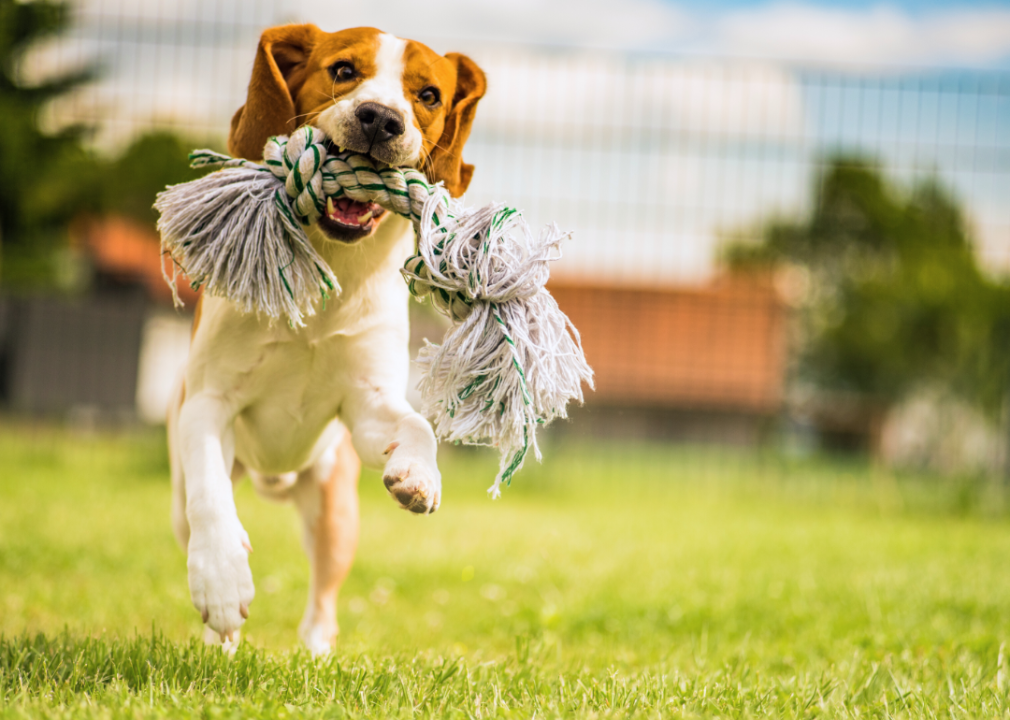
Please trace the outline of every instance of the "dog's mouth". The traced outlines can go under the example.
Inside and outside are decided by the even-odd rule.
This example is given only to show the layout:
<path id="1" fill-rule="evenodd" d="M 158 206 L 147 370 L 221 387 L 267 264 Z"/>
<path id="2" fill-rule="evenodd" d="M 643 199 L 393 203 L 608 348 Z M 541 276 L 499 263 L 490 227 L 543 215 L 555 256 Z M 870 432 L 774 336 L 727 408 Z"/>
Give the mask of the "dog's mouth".
<path id="1" fill-rule="evenodd" d="M 387 211 L 377 203 L 356 201 L 346 197 L 334 198 L 328 196 L 324 215 L 320 217 L 317 224 L 327 237 L 346 243 L 353 243 L 371 234 Z M 339 150 L 334 144 L 327 142 L 329 153 L 336 154 Z"/>
<path id="2" fill-rule="evenodd" d="M 377 226 L 379 221 L 386 211 L 376 203 L 355 201 L 344 197 L 335 200 L 328 196 L 324 215 L 319 218 L 318 225 L 328 237 L 345 242 L 354 242 L 371 234 Z"/>

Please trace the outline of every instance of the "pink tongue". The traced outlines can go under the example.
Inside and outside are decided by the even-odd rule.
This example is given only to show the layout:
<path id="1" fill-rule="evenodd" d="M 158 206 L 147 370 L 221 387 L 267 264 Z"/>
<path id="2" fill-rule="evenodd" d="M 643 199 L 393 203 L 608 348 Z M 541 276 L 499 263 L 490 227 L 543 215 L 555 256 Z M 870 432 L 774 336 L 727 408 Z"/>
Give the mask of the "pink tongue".
<path id="1" fill-rule="evenodd" d="M 358 218 L 371 210 L 374 215 L 379 208 L 373 203 L 365 203 L 352 200 L 348 198 L 342 198 L 333 201 L 334 212 L 329 216 L 334 219 L 347 224 L 360 224 Z"/>

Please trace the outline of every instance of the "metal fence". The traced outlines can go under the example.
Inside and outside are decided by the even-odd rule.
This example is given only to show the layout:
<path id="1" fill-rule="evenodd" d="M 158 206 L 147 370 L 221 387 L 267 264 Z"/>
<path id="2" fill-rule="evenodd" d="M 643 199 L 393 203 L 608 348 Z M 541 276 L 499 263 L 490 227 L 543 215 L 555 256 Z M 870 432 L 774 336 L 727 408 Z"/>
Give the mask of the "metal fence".
<path id="1" fill-rule="evenodd" d="M 490 82 L 464 156 L 477 167 L 467 200 L 474 205 L 496 199 L 524 209 L 532 225 L 554 222 L 575 233 L 555 271 L 556 281 L 576 286 L 671 291 L 705 287 L 721 274 L 720 253 L 727 239 L 756 238 L 768 219 L 809 215 L 816 197 L 816 182 L 829 159 L 842 153 L 869 158 L 899 189 L 933 177 L 951 192 L 965 213 L 982 267 L 993 276 L 1004 276 L 1010 266 L 1010 73 L 967 69 L 814 65 L 766 61 L 433 39 L 434 49 L 467 51 L 485 70 Z M 217 0 L 132 4 L 125 1 L 81 0 L 72 32 L 35 52 L 23 68 L 27 77 L 43 75 L 54 68 L 97 61 L 105 70 L 99 81 L 53 106 L 48 121 L 53 126 L 81 120 L 98 126 L 97 144 L 111 153 L 147 129 L 170 129 L 195 140 L 222 143 L 231 114 L 243 101 L 259 31 L 278 22 L 311 20 L 280 0 Z M 680 341 L 689 345 L 714 327 L 709 324 Z M 725 341 L 726 352 L 746 355 L 748 348 Z"/>
<path id="2" fill-rule="evenodd" d="M 933 174 L 951 188 L 967 209 L 984 264 L 996 272 L 1010 271 L 1010 77 L 1007 72 L 852 65 L 832 68 L 754 60 L 630 53 L 572 48 L 517 46 L 436 39 L 437 51 L 466 50 L 486 70 L 490 83 L 465 154 L 477 167 L 469 198 L 475 203 L 498 198 L 523 209 L 534 224 L 553 222 L 577 232 L 558 273 L 625 283 L 667 284 L 710 278 L 721 237 L 749 229 L 775 215 L 796 215 L 810 209 L 813 183 L 824 159 L 839 152 L 858 153 L 880 162 L 888 175 L 902 183 Z M 36 76 L 52 68 L 97 61 L 105 73 L 100 81 L 53 107 L 50 122 L 84 121 L 99 127 L 98 144 L 114 149 L 148 128 L 166 128 L 194 139 L 222 142 L 232 113 L 242 104 L 259 31 L 272 24 L 303 19 L 297 6 L 276 0 L 145 3 L 81 0 L 73 32 L 35 53 L 25 72 Z"/>

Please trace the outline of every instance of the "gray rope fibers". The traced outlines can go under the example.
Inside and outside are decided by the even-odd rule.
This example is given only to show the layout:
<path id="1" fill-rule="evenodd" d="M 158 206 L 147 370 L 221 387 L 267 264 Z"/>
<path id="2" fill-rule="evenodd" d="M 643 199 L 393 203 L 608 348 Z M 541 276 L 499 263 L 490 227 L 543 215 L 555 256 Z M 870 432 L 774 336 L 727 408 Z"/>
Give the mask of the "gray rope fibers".
<path id="1" fill-rule="evenodd" d="M 521 467 L 530 448 L 540 460 L 536 428 L 564 416 L 570 399 L 583 403 L 582 381 L 592 386 L 592 371 L 585 360 L 579 334 L 544 287 L 549 275 L 548 263 L 561 257 L 560 243 L 571 235 L 551 225 L 534 237 L 519 212 L 500 204 L 465 210 L 440 184 L 433 185 L 415 168 L 377 169 L 367 157 L 347 152 L 329 156 L 324 132 L 306 125 L 291 135 L 269 138 L 262 165 L 201 149 L 190 155 L 193 167 L 222 168 L 204 178 L 165 189 L 156 200 L 163 250 L 172 257 L 176 267 L 166 279 L 173 289 L 180 270 L 208 293 L 230 299 L 244 311 L 286 318 L 294 326 L 304 326 L 304 317 L 315 313 L 319 298 L 340 290 L 335 275 L 311 244 L 303 229 L 324 214 L 327 197 L 376 203 L 414 221 L 417 241 L 416 254 L 407 260 L 402 272 L 418 302 L 429 296 L 434 306 L 454 322 L 440 345 L 426 343 L 416 360 L 424 369 L 421 412 L 432 421 L 437 435 L 443 440 L 495 446 L 500 452 L 499 472 L 489 491 L 495 498 Z"/>

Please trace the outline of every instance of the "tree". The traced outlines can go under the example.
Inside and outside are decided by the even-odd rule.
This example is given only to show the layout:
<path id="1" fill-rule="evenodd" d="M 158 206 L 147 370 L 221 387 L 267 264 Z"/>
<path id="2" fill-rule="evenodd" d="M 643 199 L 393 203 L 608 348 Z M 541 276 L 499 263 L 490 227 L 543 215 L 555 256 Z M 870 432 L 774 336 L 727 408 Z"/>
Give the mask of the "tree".
<path id="1" fill-rule="evenodd" d="M 83 207 L 94 207 L 98 200 L 97 167 L 81 142 L 85 129 L 76 125 L 50 135 L 39 128 L 39 114 L 46 104 L 92 78 L 93 68 L 74 70 L 31 86 L 24 85 L 20 79 L 22 62 L 28 49 L 40 40 L 59 34 L 68 24 L 68 8 L 64 3 L 0 0 L 0 178 L 0 249 L 2 261 L 0 279 L 6 285 L 31 285 L 50 280 L 53 272 L 52 253 L 65 239 L 65 229 L 71 217 Z"/>
<path id="2" fill-rule="evenodd" d="M 859 393 L 886 408 L 919 387 L 939 385 L 995 415 L 1003 405 L 1010 376 L 1010 290 L 981 273 L 960 207 L 935 178 L 920 182 L 907 194 L 890 185 L 871 163 L 858 159 L 836 157 L 817 181 L 814 209 L 809 218 L 798 221 L 776 221 L 768 225 L 757 245 L 735 245 L 729 251 L 732 266 L 791 265 L 806 273 L 808 290 L 801 304 L 802 337 L 796 377 L 824 390 Z"/>
<path id="3" fill-rule="evenodd" d="M 192 148 L 208 144 L 190 142 L 172 133 L 161 131 L 153 131 L 136 138 L 116 160 L 101 163 L 100 174 L 101 196 L 98 204 L 100 212 L 126 216 L 145 224 L 154 225 L 157 220 L 157 214 L 153 207 L 155 196 L 168 185 L 190 181 L 208 172 L 204 170 L 195 170 L 189 167 L 188 154 Z"/>
<path id="4" fill-rule="evenodd" d="M 7 287 L 42 287 L 55 283 L 58 250 L 66 245 L 69 221 L 82 214 L 121 214 L 152 225 L 157 219 L 152 207 L 156 193 L 168 185 L 193 179 L 201 174 L 188 168 L 187 151 L 193 146 L 168 132 L 153 132 L 136 139 L 118 159 L 110 160 L 96 156 L 86 145 L 87 128 L 75 125 L 48 135 L 39 128 L 40 113 L 48 103 L 95 77 L 93 67 L 70 72 L 29 87 L 22 83 L 20 67 L 33 44 L 64 31 L 69 23 L 68 5 L 46 1 L 0 0 L 0 178 L 0 282 Z"/>

